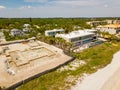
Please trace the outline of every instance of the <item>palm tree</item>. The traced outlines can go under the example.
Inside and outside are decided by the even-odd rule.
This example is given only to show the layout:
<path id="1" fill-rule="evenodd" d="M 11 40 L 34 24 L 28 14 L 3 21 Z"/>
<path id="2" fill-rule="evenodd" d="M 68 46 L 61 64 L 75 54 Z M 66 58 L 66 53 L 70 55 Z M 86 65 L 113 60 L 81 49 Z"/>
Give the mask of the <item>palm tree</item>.
<path id="1" fill-rule="evenodd" d="M 75 44 L 74 43 L 70 43 L 70 52 L 74 52 L 73 51 L 75 47 Z"/>
<path id="2" fill-rule="evenodd" d="M 60 47 L 60 42 L 61 38 L 60 37 L 56 37 L 55 40 L 55 42 L 56 46 Z"/>

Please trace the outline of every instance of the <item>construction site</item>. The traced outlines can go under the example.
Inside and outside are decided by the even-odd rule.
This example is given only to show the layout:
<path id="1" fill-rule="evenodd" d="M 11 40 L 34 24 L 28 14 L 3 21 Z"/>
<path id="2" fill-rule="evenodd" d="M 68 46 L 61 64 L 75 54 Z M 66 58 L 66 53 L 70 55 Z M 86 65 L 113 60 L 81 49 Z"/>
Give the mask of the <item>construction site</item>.
<path id="1" fill-rule="evenodd" d="M 47 44 L 39 41 L 30 40 L 32 41 L 26 42 L 22 42 L 10 44 L 5 45 L 1 45 L 0 48 L 0 81 L 0 87 L 4 87 L 6 88 L 11 86 L 21 81 L 23 81 L 28 78 L 33 76 L 39 73 L 41 73 L 56 67 L 69 61 L 72 57 L 69 56 L 64 54 L 62 50 L 53 46 Z"/>

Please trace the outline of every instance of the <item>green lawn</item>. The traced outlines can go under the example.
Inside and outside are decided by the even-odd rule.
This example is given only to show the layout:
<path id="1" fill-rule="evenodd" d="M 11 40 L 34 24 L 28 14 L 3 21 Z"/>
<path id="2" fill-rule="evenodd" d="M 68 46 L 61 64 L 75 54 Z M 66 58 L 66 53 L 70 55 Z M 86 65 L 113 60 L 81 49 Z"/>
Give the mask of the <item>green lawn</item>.
<path id="1" fill-rule="evenodd" d="M 83 51 L 82 53 L 73 53 L 73 54 L 77 59 L 81 60 L 85 60 L 86 64 L 77 68 L 76 70 L 72 71 L 70 70 L 59 72 L 57 70 L 42 76 L 31 81 L 25 84 L 18 88 L 18 90 L 65 90 L 70 88 L 70 86 L 75 84 L 75 81 L 71 82 L 71 83 L 66 81 L 66 79 L 68 76 L 79 77 L 84 73 L 90 74 L 91 73 L 95 72 L 99 69 L 104 67 L 110 63 L 112 59 L 114 53 L 120 50 L 120 43 L 117 43 L 117 46 L 113 46 L 113 45 L 109 43 L 106 43 L 102 44 L 98 46 L 93 47 Z"/>

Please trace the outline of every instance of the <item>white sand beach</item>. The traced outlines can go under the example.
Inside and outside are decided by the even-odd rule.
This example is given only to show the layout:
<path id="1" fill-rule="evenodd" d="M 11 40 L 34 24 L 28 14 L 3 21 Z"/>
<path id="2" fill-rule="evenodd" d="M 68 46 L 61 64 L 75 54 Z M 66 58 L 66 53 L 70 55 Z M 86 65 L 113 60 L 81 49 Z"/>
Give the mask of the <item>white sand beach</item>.
<path id="1" fill-rule="evenodd" d="M 84 79 L 82 82 L 78 81 L 77 85 L 76 85 L 71 89 L 74 90 L 120 90 L 120 51 L 118 52 L 115 54 L 114 54 L 112 62 L 104 68 L 97 71 L 97 72 L 90 75 L 85 78 Z"/>

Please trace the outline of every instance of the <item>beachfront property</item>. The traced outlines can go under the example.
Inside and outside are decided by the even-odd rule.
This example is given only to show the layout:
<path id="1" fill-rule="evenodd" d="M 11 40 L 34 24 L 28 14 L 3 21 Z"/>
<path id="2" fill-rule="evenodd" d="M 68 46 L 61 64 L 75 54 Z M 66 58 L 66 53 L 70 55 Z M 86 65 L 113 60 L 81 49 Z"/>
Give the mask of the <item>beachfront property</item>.
<path id="1" fill-rule="evenodd" d="M 85 29 L 84 31 L 91 33 L 93 33 L 97 34 L 98 31 L 94 29 Z"/>
<path id="2" fill-rule="evenodd" d="M 93 26 L 97 26 L 107 24 L 106 21 L 92 21 L 90 22 L 86 22 L 87 24 L 93 27 Z"/>
<path id="3" fill-rule="evenodd" d="M 112 20 L 106 19 L 108 20 L 98 21 L 94 21 L 86 22 L 87 24 L 93 27 L 94 26 L 104 25 L 109 24 L 120 24 L 120 20 L 115 19 L 117 20 Z"/>
<path id="4" fill-rule="evenodd" d="M 57 34 L 56 37 L 60 37 L 64 39 L 68 42 L 74 43 L 75 47 L 84 45 L 85 44 L 89 43 L 96 40 L 96 33 L 92 33 L 88 31 L 96 31 L 94 30 L 77 30 L 79 31 L 74 31 L 68 34 Z"/>
<path id="5" fill-rule="evenodd" d="M 64 29 L 54 29 L 52 30 L 46 30 L 45 32 L 45 36 L 56 36 L 54 35 L 59 34 L 64 33 Z"/>
<path id="6" fill-rule="evenodd" d="M 120 20 L 104 20 L 108 23 L 106 24 L 120 24 Z"/>
<path id="7" fill-rule="evenodd" d="M 99 26 L 95 29 L 102 31 L 100 32 L 108 32 L 110 34 L 119 34 L 120 32 L 120 24 L 111 24 L 107 25 Z"/>
<path id="8" fill-rule="evenodd" d="M 13 29 L 10 31 L 10 35 L 13 36 L 22 36 L 24 33 L 23 34 L 22 30 L 17 29 Z"/>
<path id="9" fill-rule="evenodd" d="M 114 19 L 113 24 L 120 24 L 120 20 L 115 20 Z"/>

